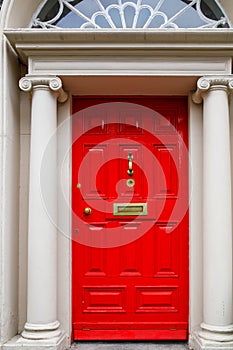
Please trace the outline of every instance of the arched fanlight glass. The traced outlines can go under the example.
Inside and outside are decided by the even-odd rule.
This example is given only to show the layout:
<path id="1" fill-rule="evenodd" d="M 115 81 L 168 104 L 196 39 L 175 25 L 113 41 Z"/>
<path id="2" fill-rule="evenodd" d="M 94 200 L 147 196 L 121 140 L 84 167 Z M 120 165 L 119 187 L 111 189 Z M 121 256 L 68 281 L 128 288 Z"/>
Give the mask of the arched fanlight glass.
<path id="1" fill-rule="evenodd" d="M 216 0 L 44 0 L 37 9 L 32 19 L 30 27 L 35 28 L 69 28 L 92 29 L 108 28 L 109 29 L 138 29 L 163 28 L 214 28 L 231 27 L 230 23 L 222 8 Z"/>

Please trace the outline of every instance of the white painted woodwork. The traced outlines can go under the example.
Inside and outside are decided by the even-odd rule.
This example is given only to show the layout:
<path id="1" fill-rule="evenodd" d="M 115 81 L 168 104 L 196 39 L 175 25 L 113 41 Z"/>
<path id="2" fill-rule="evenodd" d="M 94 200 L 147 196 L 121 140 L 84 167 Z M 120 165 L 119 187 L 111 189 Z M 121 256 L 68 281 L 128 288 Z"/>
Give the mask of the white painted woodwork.
<path id="1" fill-rule="evenodd" d="M 57 207 L 57 145 L 56 141 L 57 117 L 57 98 L 63 96 L 65 92 L 57 92 L 61 90 L 61 80 L 55 77 L 38 79 L 28 77 L 20 79 L 20 88 L 24 91 L 32 91 L 31 120 L 30 172 L 29 186 L 28 239 L 28 274 L 27 307 L 27 321 L 24 327 L 23 337 L 29 339 L 45 339 L 54 337 L 60 335 L 59 324 L 57 320 L 57 219 L 56 215 Z M 49 198 L 49 203 L 46 202 L 46 198 Z M 42 163 L 46 160 L 46 166 Z"/>
<path id="2" fill-rule="evenodd" d="M 204 165 L 203 180 L 204 200 L 203 211 L 204 225 L 203 229 L 204 237 L 204 322 L 203 327 L 208 329 L 208 325 L 215 326 L 231 326 L 231 331 L 233 321 L 232 296 L 232 220 L 231 186 L 230 155 L 229 120 L 228 90 L 228 86 L 220 85 L 212 85 L 208 93 L 203 95 L 204 103 L 204 110 L 203 114 L 204 126 L 204 154 L 203 161 Z"/>
<path id="3" fill-rule="evenodd" d="M 20 65 L 13 51 L 8 47 L 4 47 L 4 59 L 8 61 L 4 68 L 4 74 L 7 79 L 6 84 L 2 84 L 3 69 L 3 50 L 0 50 L 0 95 L 2 100 L 0 104 L 0 149 L 1 153 L 0 158 L 0 253 L 0 342 L 5 342 L 17 333 L 18 313 L 18 258 L 19 254 L 18 243 L 19 201 L 19 162 L 20 158 L 19 145 L 19 116 L 17 113 L 19 110 L 19 97 L 18 80 L 20 77 Z"/>
<path id="4" fill-rule="evenodd" d="M 202 321 L 203 305 L 203 297 L 202 293 L 203 287 L 203 255 L 202 240 L 203 232 L 202 228 L 203 214 L 203 176 L 202 172 L 203 158 L 203 133 L 202 104 L 195 104 L 190 95 L 189 102 L 190 107 L 189 114 L 189 194 L 189 201 L 190 199 L 189 214 L 190 240 L 190 319 L 190 331 L 198 327 Z"/>
<path id="5" fill-rule="evenodd" d="M 232 346 L 233 336 L 232 274 L 232 206 L 231 183 L 231 165 L 229 111 L 229 93 L 232 88 L 233 81 L 231 76 L 227 77 L 207 77 L 201 78 L 198 82 L 198 88 L 193 97 L 194 102 L 200 103 L 203 97 L 203 321 L 201 325 L 202 330 L 199 333 L 199 337 L 207 341 L 212 341 L 219 342 L 219 347 L 224 346 Z"/>

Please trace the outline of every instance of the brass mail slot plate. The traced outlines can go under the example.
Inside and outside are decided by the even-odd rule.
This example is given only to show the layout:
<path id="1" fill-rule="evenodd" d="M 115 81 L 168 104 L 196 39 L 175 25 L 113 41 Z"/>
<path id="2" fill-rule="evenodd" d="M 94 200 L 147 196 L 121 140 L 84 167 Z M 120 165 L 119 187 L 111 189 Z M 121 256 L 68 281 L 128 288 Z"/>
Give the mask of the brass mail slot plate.
<path id="1" fill-rule="evenodd" d="M 132 215 L 136 216 L 141 215 L 148 215 L 147 203 L 114 203 L 113 206 L 113 215 L 118 216 L 128 216 Z"/>

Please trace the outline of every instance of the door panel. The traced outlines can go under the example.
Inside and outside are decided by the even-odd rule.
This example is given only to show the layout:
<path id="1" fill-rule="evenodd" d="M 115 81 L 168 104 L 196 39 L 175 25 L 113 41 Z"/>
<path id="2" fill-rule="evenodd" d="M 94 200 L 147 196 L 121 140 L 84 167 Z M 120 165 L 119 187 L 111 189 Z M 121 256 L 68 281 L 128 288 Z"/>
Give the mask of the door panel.
<path id="1" fill-rule="evenodd" d="M 134 339 L 138 340 L 143 339 L 186 339 L 188 326 L 188 164 L 187 139 L 187 98 L 168 98 L 120 99 L 73 98 L 73 149 L 72 164 L 73 178 L 72 198 L 73 220 L 72 266 L 73 272 L 73 335 L 75 340 L 96 339 Z M 90 216 L 84 214 L 84 208 L 91 208 Z M 133 174 L 127 171 L 132 168 Z"/>

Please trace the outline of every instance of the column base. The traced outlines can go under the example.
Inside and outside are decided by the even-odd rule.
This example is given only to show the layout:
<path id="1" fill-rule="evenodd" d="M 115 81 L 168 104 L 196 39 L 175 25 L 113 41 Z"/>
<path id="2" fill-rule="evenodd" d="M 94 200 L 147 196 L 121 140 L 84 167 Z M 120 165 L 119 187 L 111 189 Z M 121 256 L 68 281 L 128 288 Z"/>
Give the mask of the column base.
<path id="1" fill-rule="evenodd" d="M 56 322 L 45 324 L 37 324 L 29 323 L 27 322 L 24 327 L 24 331 L 22 333 L 22 337 L 26 339 L 36 340 L 44 340 L 56 337 L 59 337 L 62 331 L 58 329 L 60 325 L 59 321 L 54 321 Z"/>
<path id="2" fill-rule="evenodd" d="M 32 340 L 26 339 L 20 336 L 17 336 L 13 338 L 2 346 L 2 350 L 20 350 L 22 347 L 22 350 L 64 350 L 68 348 L 69 347 L 69 343 L 67 335 L 63 332 L 61 330 L 60 335 L 60 336 L 52 338 L 53 339 L 39 340 L 38 339 Z"/>
<path id="3" fill-rule="evenodd" d="M 217 349 L 226 350 L 232 350 L 233 348 L 233 335 L 232 333 L 224 332 L 223 333 L 204 330 L 200 328 L 193 333 L 190 340 L 190 348 L 194 350 L 213 350 Z"/>

